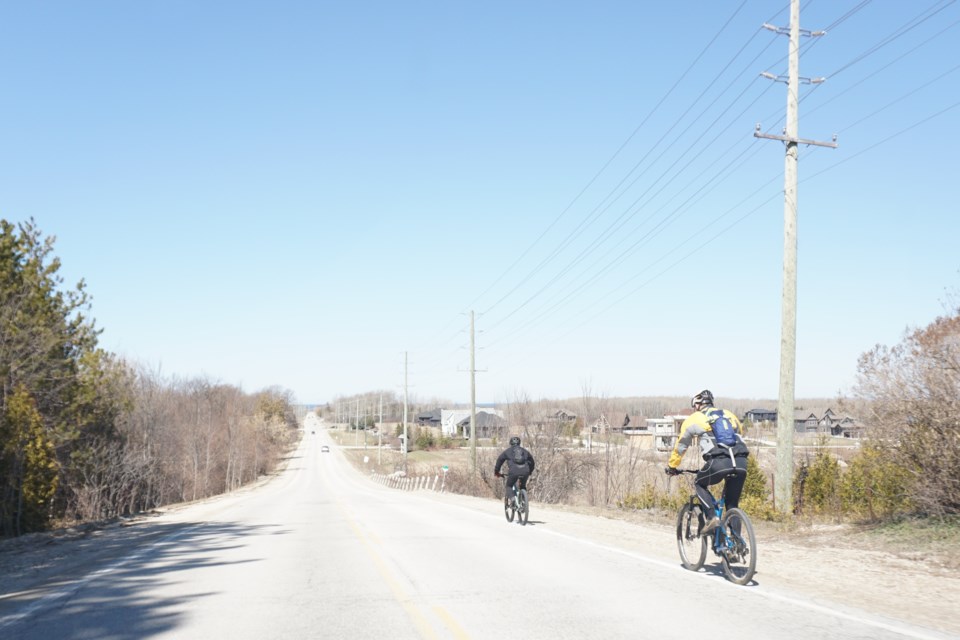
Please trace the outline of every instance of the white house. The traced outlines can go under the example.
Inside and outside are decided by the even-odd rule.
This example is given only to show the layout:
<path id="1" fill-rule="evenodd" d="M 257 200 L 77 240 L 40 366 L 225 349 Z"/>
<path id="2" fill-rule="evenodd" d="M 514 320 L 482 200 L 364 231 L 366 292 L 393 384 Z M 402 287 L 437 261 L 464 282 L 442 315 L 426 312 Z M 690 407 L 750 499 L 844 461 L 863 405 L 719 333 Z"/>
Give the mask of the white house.
<path id="1" fill-rule="evenodd" d="M 679 434 L 679 429 L 686 415 L 668 415 L 661 418 L 650 418 L 646 420 L 648 430 L 654 434 L 655 440 L 655 447 L 661 451 L 668 451 L 672 449 Z"/>
<path id="2" fill-rule="evenodd" d="M 461 435 L 466 436 L 470 433 L 459 433 L 458 424 L 466 418 L 469 424 L 470 409 L 441 409 L 441 414 L 440 423 L 442 435 L 451 437 Z M 503 418 L 503 411 L 490 408 L 477 409 L 477 415 L 484 413 L 491 414 Z M 468 425 L 467 431 L 470 430 Z"/>

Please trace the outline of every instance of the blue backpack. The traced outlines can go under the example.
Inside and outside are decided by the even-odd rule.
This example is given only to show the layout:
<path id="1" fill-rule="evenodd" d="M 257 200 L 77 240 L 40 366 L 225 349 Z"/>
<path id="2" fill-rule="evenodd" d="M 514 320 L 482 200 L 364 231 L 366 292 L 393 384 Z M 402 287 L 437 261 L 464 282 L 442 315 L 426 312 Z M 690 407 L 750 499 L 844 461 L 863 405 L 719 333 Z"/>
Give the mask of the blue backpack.
<path id="1" fill-rule="evenodd" d="M 731 447 L 737 444 L 736 430 L 731 422 L 720 409 L 714 409 L 704 412 L 713 432 L 713 436 L 717 444 Z"/>

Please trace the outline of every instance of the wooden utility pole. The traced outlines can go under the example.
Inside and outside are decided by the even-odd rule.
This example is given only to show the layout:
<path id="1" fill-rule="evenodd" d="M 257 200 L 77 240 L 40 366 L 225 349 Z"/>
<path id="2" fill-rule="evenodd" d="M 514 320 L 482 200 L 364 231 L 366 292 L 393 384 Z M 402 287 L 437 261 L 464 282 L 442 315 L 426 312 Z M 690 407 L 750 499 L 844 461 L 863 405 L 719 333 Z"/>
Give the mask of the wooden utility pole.
<path id="1" fill-rule="evenodd" d="M 822 36 L 824 31 L 812 32 L 800 29 L 800 0 L 790 0 L 790 27 L 786 29 L 763 25 L 767 29 L 780 33 L 789 33 L 788 77 L 784 78 L 768 73 L 761 74 L 769 79 L 787 82 L 787 101 L 786 124 L 783 136 L 761 134 L 759 124 L 754 137 L 782 140 L 786 147 L 784 174 L 784 245 L 782 295 L 780 372 L 777 423 L 777 469 L 775 485 L 775 500 L 781 512 L 792 513 L 793 456 L 796 355 L 797 261 L 797 226 L 798 144 L 825 146 L 836 148 L 836 143 L 824 143 L 798 138 L 798 95 L 801 79 L 799 75 L 799 36 Z M 803 78 L 804 82 L 810 84 L 822 82 L 824 78 L 812 79 Z"/>
<path id="2" fill-rule="evenodd" d="M 381 463 L 382 441 L 383 419 L 383 415 L 382 392 L 379 398 L 379 410 L 378 437 L 378 468 Z"/>
<path id="3" fill-rule="evenodd" d="M 472 466 L 474 473 L 477 468 L 476 435 L 476 391 L 475 378 L 476 374 L 475 363 L 475 334 L 474 311 L 470 311 L 470 381 L 471 389 L 470 393 L 471 401 L 470 428 L 470 443 Z"/>
<path id="4" fill-rule="evenodd" d="M 407 430 L 408 410 L 408 355 L 406 351 L 404 354 L 404 395 L 403 418 L 403 465 L 404 475 L 407 471 L 407 466 L 408 434 Z"/>

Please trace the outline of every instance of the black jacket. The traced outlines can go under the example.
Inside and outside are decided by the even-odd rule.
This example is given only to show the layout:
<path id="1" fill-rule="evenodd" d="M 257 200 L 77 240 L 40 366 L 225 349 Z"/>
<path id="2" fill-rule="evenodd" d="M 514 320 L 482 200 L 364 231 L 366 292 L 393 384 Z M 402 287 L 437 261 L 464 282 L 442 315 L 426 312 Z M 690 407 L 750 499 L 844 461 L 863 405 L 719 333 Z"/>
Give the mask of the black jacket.
<path id="1" fill-rule="evenodd" d="M 509 475 L 530 475 L 533 471 L 535 467 L 535 462 L 533 457 L 529 451 L 519 445 L 515 445 L 503 451 L 498 458 L 496 462 L 494 473 L 499 473 L 501 468 L 505 462 L 508 464 Z M 527 460 L 525 464 L 520 464 L 515 461 L 518 453 Z"/>

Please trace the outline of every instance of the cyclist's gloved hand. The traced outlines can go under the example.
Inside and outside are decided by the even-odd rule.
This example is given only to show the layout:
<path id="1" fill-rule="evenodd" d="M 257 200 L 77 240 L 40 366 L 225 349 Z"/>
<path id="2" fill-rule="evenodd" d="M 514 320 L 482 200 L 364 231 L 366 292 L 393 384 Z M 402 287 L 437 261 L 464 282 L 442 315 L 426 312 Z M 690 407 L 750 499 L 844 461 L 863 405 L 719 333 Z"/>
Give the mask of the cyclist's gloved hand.
<path id="1" fill-rule="evenodd" d="M 665 468 L 665 473 L 670 476 L 675 476 L 680 474 L 680 470 L 676 468 L 673 468 L 669 466 Z"/>
<path id="2" fill-rule="evenodd" d="M 495 472 L 494 476 L 498 478 L 502 477 L 502 474 L 498 472 Z"/>

